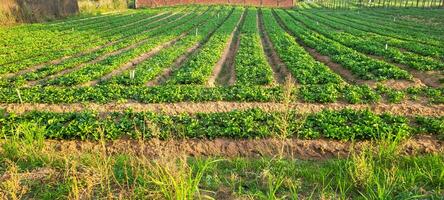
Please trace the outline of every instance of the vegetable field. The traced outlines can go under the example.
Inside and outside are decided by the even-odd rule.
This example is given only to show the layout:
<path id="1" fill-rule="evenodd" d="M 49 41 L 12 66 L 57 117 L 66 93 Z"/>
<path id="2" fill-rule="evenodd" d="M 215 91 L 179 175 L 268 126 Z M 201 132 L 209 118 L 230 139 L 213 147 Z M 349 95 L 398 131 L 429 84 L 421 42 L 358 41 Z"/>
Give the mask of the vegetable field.
<path id="1" fill-rule="evenodd" d="M 444 11 L 439 9 L 359 8 L 340 10 L 317 8 L 292 9 L 195 5 L 136 10 L 85 17 L 76 17 L 40 24 L 29 24 L 0 28 L 0 136 L 5 139 L 4 143 L 29 137 L 26 132 L 41 133 L 40 137 L 56 143 L 71 141 L 191 141 L 204 144 L 214 141 L 228 142 L 226 146 L 212 153 L 193 149 L 189 154 L 210 156 L 248 155 L 274 144 L 270 139 L 288 141 L 301 140 L 328 144 L 314 150 L 319 158 L 334 157 L 337 153 L 336 145 L 379 140 L 424 142 L 420 138 L 426 137 L 438 147 L 432 149 L 425 145 L 416 145 L 425 152 L 438 152 L 437 158 L 425 158 L 442 164 L 444 125 Z M 314 188 L 316 195 L 323 192 L 322 187 L 329 188 L 336 194 L 367 199 L 405 199 L 409 192 L 425 194 L 419 198 L 440 198 L 444 185 L 441 166 L 441 179 L 434 176 L 413 190 L 414 184 L 388 192 L 384 195 L 366 196 L 374 185 L 360 185 L 348 178 L 328 186 L 305 185 L 301 188 Z M 269 188 L 267 195 L 253 195 L 254 199 L 276 199 L 292 189 L 278 189 L 285 186 L 283 182 L 274 190 Z M 241 194 L 251 188 L 225 183 Z M 250 150 L 227 150 L 246 147 L 238 142 L 251 144 Z M 294 156 L 311 157 L 300 151 Z M 209 181 L 205 187 L 215 189 Z M 30 194 L 37 199 L 44 198 L 36 194 Z M 232 139 L 236 144 L 227 146 Z M 288 143 L 289 149 L 297 147 Z"/>

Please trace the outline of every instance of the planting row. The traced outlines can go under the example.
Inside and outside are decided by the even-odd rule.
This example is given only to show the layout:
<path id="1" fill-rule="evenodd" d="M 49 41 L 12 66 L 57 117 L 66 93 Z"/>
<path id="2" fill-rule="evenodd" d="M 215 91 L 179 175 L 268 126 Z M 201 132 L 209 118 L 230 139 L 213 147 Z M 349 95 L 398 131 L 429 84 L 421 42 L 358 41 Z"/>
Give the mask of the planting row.
<path id="1" fill-rule="evenodd" d="M 205 14 L 195 18 L 191 15 L 183 18 L 177 21 L 160 27 L 152 32 L 148 33 L 148 39 L 141 45 L 129 50 L 116 55 L 111 56 L 100 62 L 88 64 L 76 71 L 57 77 L 57 78 L 48 80 L 46 84 L 51 85 L 59 85 L 68 86 L 83 83 L 97 79 L 111 72 L 115 69 L 131 61 L 141 55 L 152 50 L 157 47 L 163 44 L 173 40 L 192 29 L 192 28 L 206 20 L 210 19 L 212 15 L 207 12 Z"/>
<path id="2" fill-rule="evenodd" d="M 240 45 L 238 51 L 235 57 L 235 64 L 236 78 L 237 84 L 246 85 L 267 85 L 273 83 L 273 77 L 271 68 L 266 59 L 264 51 L 261 42 L 260 36 L 258 31 L 257 16 L 257 11 L 255 8 L 251 8 L 246 12 L 245 20 L 241 29 L 240 30 Z"/>
<path id="3" fill-rule="evenodd" d="M 87 50 L 119 39 L 125 37 L 125 33 L 132 29 L 155 20 L 160 16 L 166 16 L 167 14 L 158 15 L 152 14 L 145 14 L 141 13 L 132 17 L 127 17 L 123 19 L 109 20 L 103 25 L 98 25 L 94 24 L 86 30 L 72 29 L 71 33 L 65 35 L 61 35 L 56 32 L 50 32 L 55 35 L 46 34 L 50 36 L 39 36 L 39 33 L 34 36 L 28 36 L 23 38 L 32 40 L 36 37 L 40 37 L 50 41 L 48 44 L 40 43 L 36 42 L 31 44 L 18 44 L 15 49 L 9 45 L 6 53 L 4 65 L 11 69 L 19 68 L 20 69 L 46 62 L 59 58 L 80 53 Z M 60 42 L 56 39 L 52 40 L 52 38 L 59 38 Z"/>
<path id="4" fill-rule="evenodd" d="M 125 49 L 131 47 L 131 45 L 137 44 L 139 45 L 147 42 L 148 39 L 153 36 L 153 32 L 158 30 L 162 25 L 174 23 L 179 24 L 177 23 L 185 22 L 196 15 L 188 15 L 186 16 L 179 14 L 176 15 L 171 15 L 166 18 L 159 16 L 159 20 L 148 23 L 144 25 L 134 29 L 126 32 L 128 35 L 123 39 L 112 44 L 97 50 L 90 53 L 87 53 L 81 56 L 69 58 L 60 63 L 56 64 L 50 64 L 44 65 L 36 70 L 13 77 L 8 80 L 3 79 L 1 85 L 12 85 L 10 84 L 20 85 L 24 84 L 28 81 L 36 81 L 57 73 L 62 71 L 71 69 L 83 64 L 93 63 L 93 62 L 102 57 L 104 59 L 108 58 L 110 54 L 119 50 Z"/>
<path id="5" fill-rule="evenodd" d="M 221 58 L 223 52 L 228 45 L 229 40 L 231 35 L 239 21 L 242 14 L 242 8 L 236 8 L 234 12 L 212 35 L 207 42 L 200 47 L 195 53 L 190 56 L 187 60 L 178 70 L 174 71 L 171 78 L 166 82 L 169 84 L 206 84 L 212 74 L 214 66 Z"/>
<path id="6" fill-rule="evenodd" d="M 134 85 L 143 85 L 157 77 L 166 69 L 170 67 L 182 57 L 180 56 L 186 56 L 189 51 L 197 47 L 197 45 L 206 43 L 207 41 L 217 28 L 223 24 L 228 17 L 237 17 L 240 11 L 237 11 L 233 14 L 230 13 L 226 10 L 212 16 L 217 18 L 217 20 L 207 20 L 203 25 L 198 27 L 182 38 L 170 47 L 164 48 L 154 56 L 135 66 L 135 70 L 128 70 L 106 81 L 102 82 L 102 84 L 111 84 Z M 234 15 L 236 16 L 229 16 Z"/>
<path id="7" fill-rule="evenodd" d="M 53 50 L 49 50 L 46 52 L 42 52 L 42 50 L 48 49 L 41 46 L 36 47 L 40 50 L 35 50 L 36 55 L 27 55 L 25 59 L 19 60 L 21 61 L 4 65 L 4 67 L 0 72 L 0 74 L 16 72 L 23 69 L 43 63 L 51 61 L 55 59 L 60 58 L 64 56 L 70 56 L 87 51 L 94 48 L 103 46 L 112 42 L 118 42 L 123 39 L 137 34 L 146 30 L 147 26 L 151 24 L 150 22 L 154 22 L 157 20 L 170 16 L 169 14 L 163 14 L 150 17 L 139 23 L 129 24 L 133 21 L 125 21 L 126 26 L 117 27 L 113 27 L 111 30 L 103 32 L 102 34 L 93 33 L 89 33 L 90 35 L 94 35 L 94 37 L 98 37 L 94 40 L 88 40 L 82 37 L 78 37 L 79 42 L 71 42 L 60 45 L 63 49 L 57 48 Z"/>
<path id="8" fill-rule="evenodd" d="M 338 31 L 334 28 L 331 27 L 335 25 L 335 23 L 330 23 L 325 25 L 319 23 L 316 18 L 310 18 L 303 15 L 294 15 L 296 19 L 300 22 L 304 24 L 311 29 L 321 34 L 346 46 L 354 49 L 362 53 L 374 55 L 383 57 L 387 60 L 392 61 L 396 63 L 403 64 L 416 69 L 425 70 L 435 70 L 444 69 L 444 62 L 439 61 L 429 57 L 425 57 L 414 53 L 408 52 L 404 52 L 397 48 L 388 47 L 388 44 L 385 48 L 385 42 L 381 42 L 377 41 L 372 38 L 362 37 L 340 31 Z"/>
<path id="9" fill-rule="evenodd" d="M 271 10 L 269 9 L 263 9 L 261 14 L 263 19 L 266 33 L 269 37 L 275 50 L 280 58 L 284 63 L 298 83 L 303 85 L 310 84 L 344 83 L 340 76 L 331 71 L 327 66 L 317 61 L 306 52 L 304 48 L 299 45 L 293 37 L 282 29 L 272 15 Z"/>
<path id="10" fill-rule="evenodd" d="M 405 30 L 391 27 L 386 25 L 382 25 L 376 24 L 360 18 L 353 18 L 345 16 L 339 15 L 329 15 L 332 17 L 342 19 L 347 21 L 353 24 L 356 24 L 360 26 L 366 26 L 368 31 L 377 33 L 379 34 L 388 36 L 405 40 L 415 41 L 421 43 L 439 47 L 444 45 L 444 41 L 442 39 L 434 37 L 432 35 L 420 32 L 417 32 L 409 30 Z"/>
<path id="11" fill-rule="evenodd" d="M 421 55 L 443 60 L 444 58 L 444 49 L 438 47 L 420 43 L 414 41 L 404 40 L 388 36 L 375 33 L 369 31 L 375 29 L 368 29 L 368 27 L 363 25 L 354 24 L 342 19 L 332 17 L 325 13 L 312 13 L 304 12 L 304 14 L 308 16 L 315 17 L 316 21 L 322 22 L 336 28 L 360 37 L 365 38 L 369 38 L 375 41 L 382 43 L 386 43 L 388 47 L 394 47 L 416 53 Z"/>
<path id="12" fill-rule="evenodd" d="M 38 112 L 31 112 L 20 115 L 0 111 L 0 137 L 5 138 L 20 133 L 20 127 L 25 125 L 36 124 L 44 130 L 44 137 L 54 139 L 86 139 L 97 140 L 103 137 L 107 139 L 128 138 L 159 138 L 163 139 L 178 138 L 217 138 L 221 137 L 238 138 L 295 137 L 308 139 L 321 138 L 344 140 L 355 140 L 394 137 L 407 137 L 416 133 L 425 134 L 435 134 L 441 137 L 444 136 L 443 122 L 444 118 L 438 118 L 418 117 L 414 119 L 386 114 L 377 115 L 369 111 L 358 111 L 346 109 L 339 111 L 326 110 L 316 113 L 305 115 L 298 114 L 295 110 L 283 113 L 273 112 L 266 112 L 256 109 L 242 111 L 234 111 L 222 113 L 201 113 L 193 115 L 186 114 L 172 115 L 159 114 L 148 112 L 136 112 L 128 111 L 121 113 L 109 113 L 105 115 L 92 112 L 66 113 Z"/>
<path id="13" fill-rule="evenodd" d="M 354 74 L 363 79 L 377 80 L 394 79 L 411 79 L 412 77 L 408 72 L 397 67 L 381 61 L 375 60 L 337 42 L 327 38 L 324 36 L 308 29 L 301 23 L 296 20 L 294 16 L 299 14 L 293 11 L 288 12 L 283 10 L 275 10 L 275 16 L 281 23 L 281 25 L 288 29 L 296 38 L 300 40 L 306 45 L 317 50 L 321 54 L 328 56 L 335 62 L 339 63 L 344 67 L 348 69 Z"/>
<path id="14" fill-rule="evenodd" d="M 73 87 L 69 88 L 53 87 L 9 88 L 0 88 L 0 102 L 5 103 L 19 103 L 23 102 L 38 103 L 67 103 L 90 102 L 108 103 L 108 102 L 132 100 L 144 103 L 179 102 L 231 101 L 252 102 L 273 102 L 282 101 L 284 94 L 284 88 L 280 87 L 240 86 L 220 87 L 209 88 L 209 87 L 194 85 L 185 85 L 181 86 L 175 85 L 147 87 L 143 86 L 137 86 L 127 87 L 115 85 L 105 85 L 93 87 Z M 381 86 L 374 89 L 365 86 L 361 86 L 337 84 L 327 84 L 323 85 L 304 85 L 292 91 L 293 95 L 290 100 L 315 103 L 323 103 L 344 101 L 350 103 L 373 103 L 382 101 L 384 99 L 391 103 L 398 103 L 407 100 L 427 100 L 432 103 L 439 104 L 444 103 L 444 89 L 422 88 L 409 88 L 405 90 L 396 90 Z"/>

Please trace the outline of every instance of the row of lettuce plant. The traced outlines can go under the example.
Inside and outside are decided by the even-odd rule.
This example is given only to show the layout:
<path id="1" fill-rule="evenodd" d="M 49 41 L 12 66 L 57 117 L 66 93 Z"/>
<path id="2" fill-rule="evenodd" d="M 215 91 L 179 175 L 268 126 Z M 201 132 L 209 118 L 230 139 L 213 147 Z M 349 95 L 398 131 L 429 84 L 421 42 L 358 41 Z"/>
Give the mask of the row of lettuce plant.
<path id="1" fill-rule="evenodd" d="M 163 49 L 159 53 L 152 57 L 137 65 L 134 70 L 127 70 L 121 74 L 115 76 L 108 80 L 101 82 L 101 84 L 120 84 L 129 86 L 132 85 L 144 85 L 158 76 L 167 68 L 172 66 L 181 56 L 187 55 L 189 50 L 199 45 L 206 43 L 213 33 L 231 16 L 234 9 L 230 10 L 224 10 L 213 16 L 218 20 L 208 20 L 203 25 L 196 27 L 196 31 L 192 31 L 171 46 Z"/>
<path id="2" fill-rule="evenodd" d="M 70 34 L 63 35 L 55 33 L 47 34 L 48 35 L 54 34 L 54 36 L 45 36 L 46 39 L 41 42 L 36 41 L 31 44 L 15 44 L 15 46 L 22 49 L 15 49 L 8 46 L 6 62 L 3 66 L 7 67 L 8 71 L 5 72 L 14 72 L 18 70 L 50 61 L 59 58 L 81 53 L 89 49 L 115 41 L 123 37 L 125 32 L 132 29 L 154 20 L 158 17 L 153 14 L 147 15 L 138 14 L 137 17 L 128 17 L 124 19 L 119 19 L 115 21 L 110 20 L 104 24 L 109 24 L 109 26 L 93 25 L 88 30 L 83 30 L 72 29 Z M 36 36 L 22 36 L 26 39 L 32 40 L 40 34 L 36 34 Z M 63 40 L 59 39 L 52 40 L 53 37 L 56 38 L 63 38 Z"/>
<path id="3" fill-rule="evenodd" d="M 166 82 L 169 84 L 206 84 L 208 81 L 213 71 L 215 64 L 222 58 L 222 53 L 229 44 L 227 46 L 230 36 L 238 23 L 242 13 L 242 8 L 236 8 L 236 9 L 233 15 L 227 19 L 223 25 L 217 29 L 207 42 L 198 49 L 195 53 L 190 56 L 187 60 L 178 70 L 174 71 L 171 78 Z"/>
<path id="4" fill-rule="evenodd" d="M 57 78 L 48 80 L 45 84 L 52 85 L 59 85 L 68 86 L 75 85 L 100 78 L 115 69 L 145 53 L 150 51 L 156 47 L 173 40 L 180 36 L 182 34 L 187 32 L 195 26 L 203 21 L 208 19 L 212 16 L 210 11 L 196 17 L 186 17 L 178 21 L 160 27 L 152 32 L 148 33 L 148 39 L 141 44 L 141 45 L 119 54 L 113 55 L 97 63 L 88 64 L 76 71 L 57 77 Z"/>
<path id="5" fill-rule="evenodd" d="M 88 40 L 84 37 L 76 37 L 80 42 L 69 42 L 63 41 L 60 43 L 61 47 L 53 49 L 42 48 L 42 46 L 38 45 L 34 56 L 28 56 L 24 59 L 6 65 L 0 70 L 0 74 L 9 73 L 13 73 L 23 69 L 41 64 L 46 64 L 53 60 L 65 57 L 71 57 L 84 54 L 89 50 L 115 43 L 125 39 L 128 37 L 139 34 L 152 24 L 149 23 L 170 16 L 175 16 L 179 15 L 161 14 L 163 15 L 156 15 L 143 20 L 137 21 L 137 23 L 132 23 L 132 21 L 128 20 L 121 26 L 114 27 L 112 30 L 105 31 L 101 34 L 93 33 L 89 33 L 95 39 Z"/>
<path id="6" fill-rule="evenodd" d="M 272 43 L 274 49 L 277 53 L 279 57 L 289 70 L 298 83 L 303 85 L 310 84 L 344 83 L 344 82 L 339 75 L 333 72 L 326 66 L 322 63 L 317 61 L 306 52 L 305 49 L 298 44 L 293 37 L 282 29 L 272 15 L 271 10 L 269 9 L 262 9 L 261 16 L 263 20 L 265 31 Z"/>
<path id="7" fill-rule="evenodd" d="M 106 139 L 133 138 L 155 138 L 166 139 L 189 138 L 263 138 L 274 137 L 284 134 L 290 137 L 309 139 L 323 138 L 341 140 L 361 140 L 394 137 L 408 137 L 418 133 L 423 134 L 434 134 L 441 137 L 444 133 L 443 118 L 420 117 L 411 119 L 406 117 L 387 114 L 376 114 L 367 110 L 354 110 L 346 109 L 337 111 L 327 110 L 309 114 L 299 114 L 295 109 L 285 113 L 277 112 L 267 112 L 259 109 L 241 110 L 226 112 L 214 113 L 180 114 L 170 115 L 148 112 L 134 112 L 130 110 L 123 112 L 99 113 L 87 111 L 68 113 L 41 112 L 35 111 L 19 115 L 5 112 L 0 110 L 0 136 L 4 138 L 18 133 L 18 127 L 31 123 L 36 124 L 44 130 L 46 139 L 67 139 L 98 140 L 103 135 Z M 288 128 L 283 134 L 281 127 L 284 123 Z"/>
<path id="8" fill-rule="evenodd" d="M 432 46 L 417 42 L 413 41 L 405 40 L 400 39 L 375 33 L 364 30 L 362 30 L 360 26 L 351 25 L 347 21 L 337 18 L 333 18 L 328 15 L 324 13 L 310 13 L 304 12 L 305 15 L 314 17 L 318 21 L 327 24 L 336 28 L 352 34 L 363 38 L 367 38 L 378 42 L 387 44 L 388 47 L 395 47 L 419 54 L 421 55 L 443 60 L 444 58 L 444 49 L 434 46 Z"/>
<path id="9" fill-rule="evenodd" d="M 444 41 L 441 40 L 435 37 L 435 38 L 428 34 L 406 30 L 395 29 L 388 26 L 380 25 L 369 22 L 365 20 L 359 19 L 354 19 L 346 16 L 336 15 L 331 15 L 331 17 L 338 18 L 348 21 L 350 24 L 350 26 L 354 26 L 356 24 L 357 26 L 364 27 L 365 25 L 367 31 L 374 32 L 379 34 L 406 40 L 414 41 L 433 46 L 439 47 L 444 45 Z"/>
<path id="10" fill-rule="evenodd" d="M 298 20 L 309 28 L 321 34 L 346 46 L 354 49 L 362 53 L 378 56 L 382 57 L 389 61 L 409 66 L 409 67 L 420 70 L 438 70 L 444 68 L 444 63 L 438 60 L 428 57 L 423 56 L 410 52 L 402 51 L 398 48 L 390 47 L 385 48 L 385 42 L 381 42 L 374 40 L 371 38 L 355 36 L 355 35 L 344 32 L 340 32 L 336 30 L 333 23 L 327 24 L 319 23 L 319 20 L 314 20 L 313 18 L 307 17 L 304 15 L 292 15 Z"/>
<path id="11" fill-rule="evenodd" d="M 258 31 L 257 16 L 257 9 L 253 8 L 249 8 L 246 13 L 245 20 L 241 28 L 239 37 L 240 39 L 239 48 L 235 57 L 234 64 L 236 75 L 236 84 L 247 85 L 270 85 L 273 81 L 273 73 L 270 65 L 268 64 L 263 47 L 261 43 L 261 39 Z"/>
<path id="12" fill-rule="evenodd" d="M 339 43 L 323 36 L 308 29 L 301 23 L 295 20 L 290 14 L 283 10 L 275 10 L 275 17 L 281 22 L 280 24 L 289 30 L 297 39 L 302 41 L 306 45 L 317 50 L 320 54 L 328 56 L 335 62 L 339 63 L 345 68 L 349 69 L 352 73 L 363 79 L 377 80 L 394 79 L 411 79 L 412 75 L 405 71 L 393 65 L 380 61 L 371 58 Z"/>
<path id="13" fill-rule="evenodd" d="M 255 102 L 276 102 L 282 100 L 284 88 L 280 86 L 269 87 L 253 86 L 244 86 L 238 85 L 227 87 L 209 87 L 201 85 L 166 85 L 149 87 L 143 86 L 100 85 L 92 87 L 56 87 L 0 88 L 0 103 L 71 103 L 90 102 L 105 103 L 130 100 L 146 103 L 177 102 L 197 102 L 220 101 Z M 294 88 L 292 100 L 300 102 L 319 103 L 344 102 L 351 103 L 376 103 L 386 99 L 389 103 L 397 103 L 409 100 L 415 101 L 423 99 L 435 104 L 440 104 L 444 103 L 444 89 L 428 88 L 425 87 L 417 88 L 412 87 L 404 90 L 396 90 L 382 86 L 372 89 L 367 86 L 359 85 L 329 84 L 322 85 L 302 85 L 295 89 Z"/>
<path id="14" fill-rule="evenodd" d="M 153 32 L 159 29 L 162 25 L 169 24 L 175 22 L 179 20 L 186 20 L 196 16 L 194 15 L 184 16 L 180 14 L 175 15 L 165 16 L 158 16 L 158 21 L 154 21 L 151 23 L 147 23 L 132 30 L 124 31 L 122 39 L 116 41 L 112 44 L 86 54 L 69 58 L 60 63 L 54 64 L 50 64 L 44 65 L 36 70 L 24 73 L 7 79 L 3 79 L 0 81 L 0 85 L 17 85 L 17 86 L 25 84 L 29 81 L 35 81 L 46 78 L 61 71 L 73 68 L 82 64 L 89 63 L 97 59 L 102 58 L 108 58 L 104 56 L 106 56 L 121 49 L 127 48 L 131 46 L 131 45 L 145 43 L 149 38 L 153 36 Z"/>

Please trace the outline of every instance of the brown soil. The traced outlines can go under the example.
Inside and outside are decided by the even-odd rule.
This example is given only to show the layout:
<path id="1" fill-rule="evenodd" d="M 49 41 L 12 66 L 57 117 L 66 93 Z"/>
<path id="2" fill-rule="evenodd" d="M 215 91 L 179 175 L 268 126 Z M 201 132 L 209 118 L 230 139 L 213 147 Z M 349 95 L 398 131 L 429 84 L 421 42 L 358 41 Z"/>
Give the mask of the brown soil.
<path id="1" fill-rule="evenodd" d="M 237 25 L 237 28 L 234 34 L 232 39 L 232 43 L 230 45 L 230 50 L 222 66 L 221 72 L 216 79 L 216 83 L 219 85 L 234 85 L 236 81 L 236 75 L 234 63 L 235 61 L 235 57 L 239 48 L 240 40 L 240 31 L 242 26 L 243 26 L 245 19 L 245 10 L 241 17 L 240 21 Z"/>
<path id="2" fill-rule="evenodd" d="M 29 81 L 27 85 L 30 86 L 34 86 L 42 82 L 67 74 L 80 69 L 86 65 L 91 64 L 95 64 L 106 59 L 108 57 L 117 55 L 129 50 L 137 47 L 147 42 L 150 38 L 146 38 L 146 39 L 140 41 L 136 43 L 121 49 L 108 53 L 102 55 L 89 62 L 83 63 L 77 66 L 72 68 L 66 69 L 55 74 L 51 75 L 39 80 L 33 81 Z M 143 32 L 137 34 L 143 34 L 150 31 L 156 30 L 160 28 L 160 25 L 157 26 L 143 31 Z M 114 44 L 121 41 L 127 37 L 119 39 L 119 41 L 115 41 L 107 44 L 101 47 L 101 48 L 105 48 Z M 172 16 L 173 15 L 169 15 L 169 16 L 150 22 L 150 24 L 163 20 Z M 168 23 L 172 23 L 176 21 L 185 16 L 186 15 L 184 15 Z"/>
<path id="3" fill-rule="evenodd" d="M 286 78 L 290 76 L 291 74 L 286 66 L 279 57 L 274 49 L 273 45 L 268 36 L 268 35 L 265 30 L 262 13 L 258 11 L 257 22 L 258 26 L 262 45 L 269 64 L 272 67 L 274 78 L 278 83 L 282 84 L 285 82 Z M 296 80 L 292 80 L 293 84 Z"/>
<path id="4" fill-rule="evenodd" d="M 235 75 L 234 68 L 234 58 L 236 54 L 237 50 L 239 46 L 239 35 L 240 29 L 243 25 L 245 17 L 245 10 L 244 10 L 234 30 L 231 34 L 228 40 L 225 48 L 223 53 L 221 57 L 214 67 L 212 74 L 208 81 L 208 85 L 211 87 L 215 87 L 216 81 L 221 84 L 226 85 L 230 85 L 229 81 L 234 79 Z M 220 80 L 225 80 L 225 82 L 221 83 Z M 222 79 L 221 77 L 227 77 Z"/>
<path id="5" fill-rule="evenodd" d="M 106 142 L 105 146 L 106 150 L 109 154 L 119 154 L 126 153 L 136 155 L 144 155 L 151 158 L 167 157 L 172 155 L 181 156 L 185 155 L 195 157 L 209 157 L 218 156 L 226 158 L 245 157 L 274 157 L 280 155 L 289 158 L 294 158 L 308 160 L 320 160 L 332 158 L 342 158 L 347 157 L 352 151 L 356 151 L 373 144 L 369 141 L 350 142 L 324 139 L 318 139 L 308 140 L 293 138 L 281 140 L 273 138 L 261 139 L 237 139 L 219 138 L 214 140 L 200 139 L 194 139 L 172 140 L 164 141 L 157 139 L 153 139 L 144 141 L 130 140 L 118 140 Z M 444 141 L 438 140 L 432 136 L 420 135 L 404 141 L 399 145 L 401 153 L 409 155 L 444 152 Z M 45 146 L 60 151 L 75 153 L 89 152 L 103 149 L 101 142 L 81 141 L 61 141 L 47 140 Z"/>
<path id="6" fill-rule="evenodd" d="M 19 114 L 35 110 L 39 111 L 60 112 L 76 112 L 88 110 L 93 110 L 100 113 L 117 112 L 121 112 L 130 109 L 136 112 L 148 111 L 168 114 L 189 113 L 203 113 L 226 112 L 237 110 L 243 110 L 257 108 L 267 111 L 284 111 L 285 107 L 283 104 L 270 102 L 265 103 L 235 102 L 209 102 L 193 103 L 189 102 L 175 103 L 159 103 L 147 104 L 135 103 L 109 103 L 105 104 L 87 103 L 63 104 L 40 104 L 34 103 L 12 104 L 0 104 L 0 108 L 8 112 L 13 112 Z M 321 111 L 325 109 L 335 110 L 339 110 L 347 108 L 351 109 L 360 110 L 368 109 L 376 113 L 388 113 L 405 116 L 413 116 L 417 115 L 426 116 L 444 116 L 444 104 L 431 105 L 427 104 L 411 102 L 407 102 L 396 104 L 376 103 L 378 104 L 357 104 L 335 103 L 320 104 L 312 103 L 301 103 L 298 102 L 289 104 L 290 108 L 302 113 L 313 113 Z"/>
<path id="7" fill-rule="evenodd" d="M 16 174 L 18 175 L 20 180 L 43 180 L 49 178 L 57 172 L 53 169 L 49 168 L 38 168 L 31 171 Z M 11 174 L 7 173 L 6 173 L 1 176 L 0 177 L 0 182 L 7 180 L 11 178 Z"/>
<path id="8" fill-rule="evenodd" d="M 331 70 L 338 74 L 347 82 L 351 84 L 363 84 L 363 81 L 354 76 L 350 71 L 346 69 L 341 65 L 337 63 L 333 62 L 329 56 L 325 56 L 319 53 L 314 49 L 306 46 L 307 45 L 301 45 L 313 58 L 329 67 Z"/>

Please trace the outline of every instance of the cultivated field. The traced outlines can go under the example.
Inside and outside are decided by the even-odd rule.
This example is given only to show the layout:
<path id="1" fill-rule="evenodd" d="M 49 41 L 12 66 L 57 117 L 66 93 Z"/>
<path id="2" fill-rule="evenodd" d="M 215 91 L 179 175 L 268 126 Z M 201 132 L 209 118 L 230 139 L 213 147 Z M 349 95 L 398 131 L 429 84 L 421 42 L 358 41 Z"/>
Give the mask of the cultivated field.
<path id="1" fill-rule="evenodd" d="M 2 148 L 0 152 L 0 197 L 7 199 L 67 199 L 121 198 L 126 199 L 352 199 L 441 199 L 444 192 L 444 9 L 372 9 L 332 10 L 305 5 L 303 9 L 282 9 L 218 6 L 184 6 L 137 10 L 86 17 L 78 17 L 47 23 L 0 28 L 0 132 Z"/>

